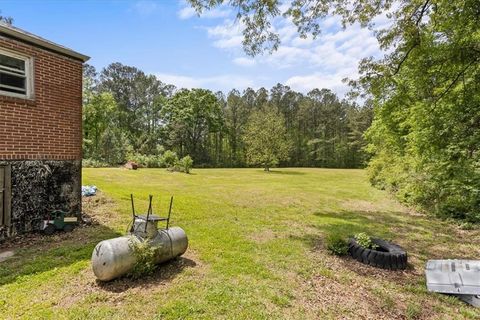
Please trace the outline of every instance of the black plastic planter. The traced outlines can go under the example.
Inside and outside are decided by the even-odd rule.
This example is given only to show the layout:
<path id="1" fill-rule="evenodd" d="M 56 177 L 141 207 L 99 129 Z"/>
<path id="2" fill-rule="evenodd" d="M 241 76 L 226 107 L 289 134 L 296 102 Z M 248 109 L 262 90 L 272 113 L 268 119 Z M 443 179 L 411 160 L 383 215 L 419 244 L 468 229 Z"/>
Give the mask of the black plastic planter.
<path id="1" fill-rule="evenodd" d="M 379 247 L 376 249 L 370 249 L 360 246 L 354 238 L 349 238 L 349 254 L 355 259 L 363 263 L 385 269 L 397 270 L 406 269 L 407 265 L 407 253 L 399 246 L 381 239 L 372 239 L 372 242 Z"/>

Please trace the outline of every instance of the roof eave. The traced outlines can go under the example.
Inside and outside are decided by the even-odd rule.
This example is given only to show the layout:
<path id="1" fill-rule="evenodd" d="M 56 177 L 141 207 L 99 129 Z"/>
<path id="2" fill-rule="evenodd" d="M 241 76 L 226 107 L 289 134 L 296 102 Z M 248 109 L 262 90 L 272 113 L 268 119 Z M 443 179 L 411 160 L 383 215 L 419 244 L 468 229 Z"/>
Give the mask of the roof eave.
<path id="1" fill-rule="evenodd" d="M 83 62 L 89 61 L 90 57 L 77 52 L 44 39 L 35 35 L 29 33 L 17 28 L 5 25 L 6 24 L 0 24 L 0 32 L 18 39 L 26 41 L 39 46 L 74 58 L 80 60 Z"/>

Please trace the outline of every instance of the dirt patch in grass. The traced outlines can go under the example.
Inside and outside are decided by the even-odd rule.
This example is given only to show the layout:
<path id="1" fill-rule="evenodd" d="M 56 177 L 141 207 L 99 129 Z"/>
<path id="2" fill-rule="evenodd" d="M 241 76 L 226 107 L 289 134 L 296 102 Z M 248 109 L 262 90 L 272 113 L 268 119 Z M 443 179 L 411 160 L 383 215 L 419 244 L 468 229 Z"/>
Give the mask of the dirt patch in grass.
<path id="1" fill-rule="evenodd" d="M 258 232 L 257 232 L 250 234 L 249 239 L 250 239 L 257 243 L 261 244 L 266 243 L 278 237 L 279 237 L 279 235 L 273 231 L 268 229 Z"/>
<path id="2" fill-rule="evenodd" d="M 342 203 L 342 207 L 346 210 L 350 211 L 352 210 L 366 212 L 373 212 L 378 211 L 379 207 L 379 204 L 368 201 L 362 200 L 349 200 Z"/>
<path id="3" fill-rule="evenodd" d="M 343 319 L 409 319 L 408 313 L 416 313 L 413 318 L 424 319 L 436 319 L 447 316 L 438 311 L 439 302 L 432 297 L 408 290 L 415 290 L 423 277 L 423 272 L 417 268 L 411 267 L 403 271 L 393 271 L 376 268 L 360 263 L 349 257 L 340 258 L 326 254 L 322 251 L 313 251 L 310 256 L 319 264 L 318 272 L 307 280 L 303 279 L 303 282 L 297 303 L 303 306 L 311 318 L 329 318 L 336 319 L 340 313 Z M 417 301 L 419 304 L 412 304 L 411 301 Z M 421 304 L 421 308 L 416 307 Z"/>
<path id="4" fill-rule="evenodd" d="M 95 286 L 98 290 L 116 293 L 121 293 L 129 291 L 133 293 L 146 290 L 154 290 L 167 285 L 180 273 L 185 269 L 190 268 L 199 268 L 196 270 L 201 270 L 201 266 L 198 259 L 194 255 L 189 252 L 168 262 L 162 264 L 158 266 L 153 274 L 136 279 L 132 279 L 128 277 L 123 277 L 107 282 L 103 282 L 95 280 Z"/>
<path id="5" fill-rule="evenodd" d="M 118 208 L 117 203 L 107 196 L 102 192 L 98 190 L 96 196 L 86 197 L 82 197 L 82 203 L 83 219 L 89 224 L 110 224 L 113 220 L 118 219 Z"/>
<path id="6" fill-rule="evenodd" d="M 193 273 L 198 277 L 202 276 L 206 269 L 195 254 L 191 252 L 187 252 L 186 254 L 163 264 L 159 265 L 153 274 L 136 279 L 125 277 L 121 277 L 108 282 L 103 282 L 96 279 L 91 268 L 84 269 L 74 280 L 75 287 L 70 287 L 62 294 L 65 298 L 60 301 L 57 307 L 62 308 L 68 308 L 80 302 L 80 301 L 93 303 L 97 302 L 106 303 L 119 303 L 128 297 L 143 297 L 168 288 L 178 275 L 187 269 L 192 269 Z"/>
<path id="7" fill-rule="evenodd" d="M 400 319 L 401 315 L 393 313 L 386 313 L 380 306 L 379 299 L 371 295 L 366 287 L 355 281 L 350 282 L 347 289 L 344 284 L 335 279 L 330 278 L 323 276 L 317 276 L 312 279 L 309 284 L 309 289 L 315 293 L 308 299 L 300 302 L 317 317 L 342 314 L 342 319 Z"/>
<path id="8" fill-rule="evenodd" d="M 29 233 L 18 235 L 8 239 L 4 242 L 0 244 L 0 251 L 7 250 L 13 250 L 34 248 L 39 249 L 39 248 L 46 249 L 57 247 L 63 242 L 75 239 L 75 240 L 82 241 L 86 239 L 87 235 L 77 231 L 78 229 L 82 229 L 91 227 L 91 224 L 82 223 L 75 227 L 74 232 L 70 232 L 58 231 L 53 234 L 49 236 L 44 234 L 40 231 L 36 231 Z"/>

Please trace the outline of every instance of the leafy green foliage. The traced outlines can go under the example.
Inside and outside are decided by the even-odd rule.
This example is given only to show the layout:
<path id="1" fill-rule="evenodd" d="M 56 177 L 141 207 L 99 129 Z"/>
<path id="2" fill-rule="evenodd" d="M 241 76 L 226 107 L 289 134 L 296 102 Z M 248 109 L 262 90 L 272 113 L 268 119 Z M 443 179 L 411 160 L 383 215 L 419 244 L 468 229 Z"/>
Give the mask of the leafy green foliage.
<path id="1" fill-rule="evenodd" d="M 474 5 L 475 1 L 439 1 L 432 4 L 427 1 L 416 12 L 415 20 L 408 18 L 404 9 L 398 12 L 403 17 L 396 27 L 408 28 L 409 32 L 391 29 L 384 33 L 395 37 L 399 47 L 391 56 L 381 61 L 364 63 L 365 73 L 374 68 L 383 68 L 383 72 L 372 78 L 363 78 L 358 84 L 373 96 L 375 106 L 375 119 L 367 134 L 370 144 L 368 148 L 374 157 L 369 165 L 370 177 L 373 184 L 395 192 L 402 201 L 443 216 L 474 222 L 480 221 L 480 89 L 479 85 L 480 73 L 480 52 L 475 48 L 480 40 L 478 6 Z M 395 65 L 395 69 L 385 67 L 388 63 Z M 389 42 L 382 38 L 385 44 Z"/>
<path id="2" fill-rule="evenodd" d="M 133 268 L 129 273 L 128 276 L 134 279 L 138 279 L 144 276 L 152 274 L 156 270 L 155 258 L 158 252 L 161 247 L 157 246 L 151 246 L 149 239 L 140 240 L 133 236 L 129 240 L 129 245 L 135 257 L 136 262 Z"/>
<path id="3" fill-rule="evenodd" d="M 160 142 L 162 128 L 161 121 L 161 112 L 172 92 L 174 88 L 173 86 L 164 84 L 153 75 L 147 75 L 142 71 L 134 67 L 123 65 L 119 63 L 112 63 L 101 71 L 98 83 L 95 89 L 100 92 L 110 92 L 118 105 L 118 111 L 115 125 L 123 131 L 127 137 L 132 149 L 143 154 L 154 154 Z"/>
<path id="4" fill-rule="evenodd" d="M 372 249 L 374 250 L 378 248 L 378 245 L 374 244 L 370 236 L 365 233 L 362 232 L 355 235 L 354 237 L 357 243 L 361 246 L 367 249 Z"/>
<path id="5" fill-rule="evenodd" d="M 328 251 L 335 255 L 342 256 L 347 255 L 349 247 L 348 248 L 348 243 L 344 237 L 339 234 L 330 234 L 326 239 L 326 247 Z"/>
<path id="6" fill-rule="evenodd" d="M 183 173 L 184 172 L 188 174 L 193 166 L 193 159 L 189 156 L 187 155 L 178 161 L 178 165 L 181 169 Z"/>
<path id="7" fill-rule="evenodd" d="M 178 157 L 176 153 L 170 150 L 167 150 L 163 155 L 163 162 L 165 166 L 165 167 L 169 168 L 174 166 L 177 162 L 178 164 Z"/>
<path id="8" fill-rule="evenodd" d="M 293 1 L 282 7 L 278 1 L 256 0 L 239 0 L 234 2 L 223 0 L 189 0 L 199 14 L 222 5 L 234 5 L 238 12 L 237 19 L 243 23 L 244 45 L 246 53 L 253 55 L 277 48 L 280 40 L 272 22 L 280 16 L 291 20 L 297 26 L 301 38 L 310 35 L 314 37 L 320 33 L 322 19 L 334 13 L 341 18 L 344 27 L 355 23 L 374 29 L 381 48 L 387 53 L 379 60 L 372 57 L 363 59 L 359 67 L 361 77 L 356 81 L 349 81 L 355 91 L 350 92 L 353 98 L 360 96 L 375 108 L 375 119 L 367 135 L 372 159 L 369 166 L 372 184 L 394 192 L 402 201 L 439 215 L 474 222 L 480 222 L 480 52 L 478 44 L 480 40 L 480 20 L 478 0 L 447 0 L 379 1 L 373 0 Z M 391 22 L 375 29 L 375 18 L 385 14 Z M 319 137 L 309 141 L 314 145 L 328 141 Z"/>
<path id="9" fill-rule="evenodd" d="M 99 154 L 101 159 L 110 164 L 120 164 L 124 163 L 127 154 L 127 150 L 129 145 L 128 140 L 124 132 L 117 128 L 113 127 L 107 127 L 100 137 L 99 145 L 100 149 Z"/>
<path id="10" fill-rule="evenodd" d="M 176 153 L 170 150 L 167 150 L 161 153 L 154 155 L 133 154 L 129 154 L 128 157 L 129 160 L 135 162 L 141 166 L 139 167 L 152 168 L 166 168 L 172 171 L 177 171 L 182 172 L 189 173 L 193 165 L 193 159 L 188 155 L 179 160 Z"/>
<path id="11" fill-rule="evenodd" d="M 261 110 L 257 111 L 252 114 L 247 124 L 246 132 L 244 137 L 244 141 L 246 148 L 247 162 L 252 165 L 262 165 L 267 172 L 269 168 L 276 165 L 282 160 L 287 160 L 291 146 L 290 138 L 287 135 L 283 116 L 279 113 L 266 107 Z"/>
<path id="12" fill-rule="evenodd" d="M 459 227 L 462 230 L 474 230 L 476 228 L 475 224 L 474 224 L 470 222 L 464 222 L 460 224 Z"/>
<path id="13" fill-rule="evenodd" d="M 111 159 L 118 158 L 119 149 L 123 153 L 124 145 L 118 145 L 118 136 L 122 133 L 115 129 L 115 119 L 117 112 L 117 105 L 112 95 L 108 93 L 103 93 L 99 94 L 92 94 L 85 98 L 85 102 L 83 108 L 83 146 L 85 158 L 91 158 L 108 162 L 107 158 Z M 112 149 L 103 149 L 103 147 L 112 147 Z"/>
<path id="14" fill-rule="evenodd" d="M 98 160 L 92 159 L 83 159 L 82 162 L 82 167 L 89 168 L 98 168 L 107 167 L 110 165 L 106 163 Z"/>
<path id="15" fill-rule="evenodd" d="M 163 159 L 162 155 L 147 155 L 135 153 L 136 154 L 129 154 L 127 157 L 129 161 L 132 161 L 136 163 L 141 167 L 148 168 L 160 168 L 165 167 L 164 159 Z"/>
<path id="16" fill-rule="evenodd" d="M 167 144 L 172 147 L 177 145 L 181 146 L 179 152 L 180 156 L 187 154 L 191 155 L 197 161 L 204 161 L 208 159 L 208 155 L 205 146 L 204 139 L 207 139 L 209 134 L 218 131 L 222 123 L 220 106 L 216 97 L 211 91 L 203 89 L 181 89 L 175 93 L 162 110 L 162 115 L 165 126 L 164 130 L 168 132 L 168 136 Z"/>

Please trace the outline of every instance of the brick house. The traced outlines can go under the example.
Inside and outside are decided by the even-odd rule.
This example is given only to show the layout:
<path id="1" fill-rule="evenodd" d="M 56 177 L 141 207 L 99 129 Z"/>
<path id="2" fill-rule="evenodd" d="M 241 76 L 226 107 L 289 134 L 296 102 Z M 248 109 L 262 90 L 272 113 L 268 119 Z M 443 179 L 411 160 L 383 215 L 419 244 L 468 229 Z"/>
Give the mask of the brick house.
<path id="1" fill-rule="evenodd" d="M 13 235 L 38 229 L 42 218 L 50 211 L 57 209 L 67 211 L 77 216 L 81 211 L 81 169 L 82 147 L 82 66 L 88 57 L 12 26 L 0 24 L 0 240 Z"/>

